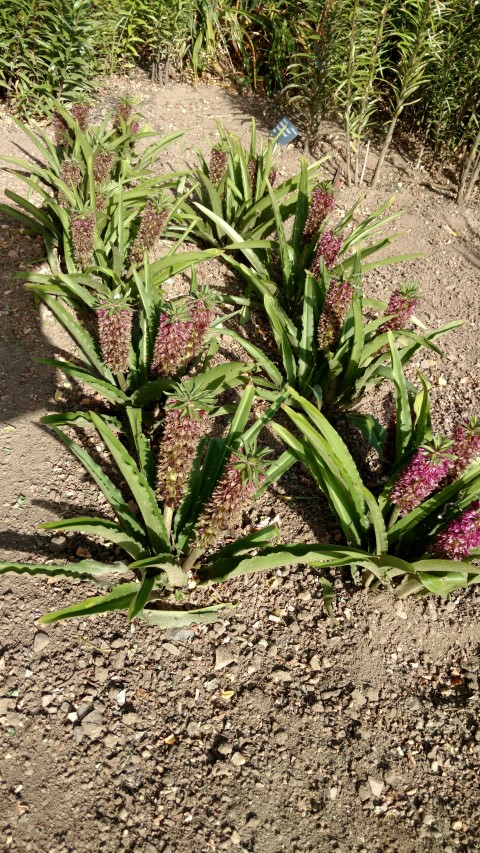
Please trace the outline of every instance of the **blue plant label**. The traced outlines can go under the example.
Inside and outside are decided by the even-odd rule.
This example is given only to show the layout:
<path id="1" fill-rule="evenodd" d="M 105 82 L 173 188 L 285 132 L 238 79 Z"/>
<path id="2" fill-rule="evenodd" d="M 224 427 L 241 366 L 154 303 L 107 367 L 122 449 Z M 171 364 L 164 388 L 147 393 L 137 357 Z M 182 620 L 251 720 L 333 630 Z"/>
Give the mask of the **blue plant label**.
<path id="1" fill-rule="evenodd" d="M 276 143 L 283 146 L 286 145 L 299 135 L 298 131 L 292 123 L 284 116 L 271 131 L 270 136 L 275 138 L 279 134 L 280 134 L 276 140 Z"/>

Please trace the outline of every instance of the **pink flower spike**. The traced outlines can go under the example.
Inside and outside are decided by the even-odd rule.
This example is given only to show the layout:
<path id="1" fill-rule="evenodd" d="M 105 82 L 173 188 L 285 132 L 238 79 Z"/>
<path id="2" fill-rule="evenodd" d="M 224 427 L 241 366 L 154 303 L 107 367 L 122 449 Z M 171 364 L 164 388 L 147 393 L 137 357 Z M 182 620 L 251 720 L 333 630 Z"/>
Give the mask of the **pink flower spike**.
<path id="1" fill-rule="evenodd" d="M 320 274 L 320 259 L 322 259 L 325 265 L 328 270 L 335 266 L 342 244 L 342 238 L 335 236 L 331 231 L 326 231 L 320 237 L 312 264 L 311 269 L 312 274 L 318 278 Z"/>
<path id="2" fill-rule="evenodd" d="M 437 535 L 432 545 L 431 552 L 448 559 L 457 560 L 462 560 L 471 556 L 473 551 L 480 548 L 480 501 L 476 500 L 455 519 L 448 524 Z"/>
<path id="3" fill-rule="evenodd" d="M 441 437 L 433 440 L 432 445 L 423 445 L 416 451 L 392 488 L 390 495 L 391 502 L 396 505 L 398 510 L 401 515 L 407 514 L 424 501 L 438 486 L 451 469 L 454 462 L 454 457 L 451 452 L 452 442 Z"/>

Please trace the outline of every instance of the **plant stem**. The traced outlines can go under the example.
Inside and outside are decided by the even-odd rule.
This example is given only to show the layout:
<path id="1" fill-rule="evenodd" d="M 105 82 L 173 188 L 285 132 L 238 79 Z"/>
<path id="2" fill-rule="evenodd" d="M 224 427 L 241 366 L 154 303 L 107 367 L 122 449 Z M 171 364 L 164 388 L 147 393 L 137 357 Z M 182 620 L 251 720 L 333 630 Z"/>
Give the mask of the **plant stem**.
<path id="1" fill-rule="evenodd" d="M 183 569 L 185 573 L 186 573 L 192 569 L 195 563 L 201 556 L 204 552 L 205 548 L 197 548 L 192 549 L 186 559 L 183 565 Z"/>
<path id="2" fill-rule="evenodd" d="M 173 513 L 174 511 L 172 507 L 166 506 L 164 508 L 164 519 L 167 535 L 167 537 L 170 541 L 172 523 L 173 517 Z"/>
<path id="3" fill-rule="evenodd" d="M 117 375 L 118 382 L 121 390 L 126 393 L 127 391 L 127 384 L 125 376 L 123 372 L 119 371 Z"/>

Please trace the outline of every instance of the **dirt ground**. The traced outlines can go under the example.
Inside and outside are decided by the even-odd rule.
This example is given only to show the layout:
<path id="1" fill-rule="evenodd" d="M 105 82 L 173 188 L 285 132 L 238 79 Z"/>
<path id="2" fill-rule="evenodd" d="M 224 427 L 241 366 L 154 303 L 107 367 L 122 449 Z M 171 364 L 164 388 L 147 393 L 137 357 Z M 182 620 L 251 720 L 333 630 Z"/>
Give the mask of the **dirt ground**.
<path id="1" fill-rule="evenodd" d="M 40 853 L 88 853 L 95 851 L 162 853 L 208 853 L 226 850 L 262 853 L 327 853 L 334 850 L 374 853 L 461 852 L 480 850 L 480 730 L 479 725 L 480 591 L 472 589 L 449 598 L 397 601 L 386 591 L 367 592 L 350 582 L 347 572 L 337 578 L 336 623 L 326 615 L 316 574 L 299 567 L 233 582 L 226 592 L 238 608 L 212 625 L 166 632 L 111 616 L 38 628 L 38 615 L 88 595 L 88 587 L 75 581 L 31 579 L 10 575 L 0 577 L 0 850 Z M 39 422 L 41 415 L 56 409 L 72 389 L 35 359 L 68 351 L 68 339 L 35 305 L 13 274 L 38 256 L 39 244 L 22 234 L 10 220 L 0 219 L 1 354 L 0 371 L 1 560 L 63 559 L 95 547 L 78 536 L 48 536 L 38 531 L 38 523 L 72 512 L 87 513 L 102 507 L 94 486 Z M 418 281 L 424 296 L 417 314 L 430 328 L 459 317 L 465 324 L 442 340 L 444 359 L 422 352 L 418 363 L 431 382 L 437 428 L 445 431 L 479 410 L 480 215 L 477 202 L 462 210 L 453 203 L 451 186 L 435 182 L 393 152 L 378 190 L 365 189 L 360 211 L 365 215 L 395 190 L 394 208 L 405 211 L 397 226 L 396 253 L 423 252 L 423 258 L 369 274 L 366 294 L 386 297 L 402 279 Z M 252 112 L 264 134 L 281 118 L 274 107 L 212 85 L 159 87 L 142 80 L 113 82 L 102 94 L 99 113 L 120 93 L 133 92 L 147 121 L 163 134 L 182 127 L 188 132 L 165 156 L 165 170 L 196 160 L 192 148 L 215 136 L 215 116 L 247 142 Z M 244 521 L 245 526 L 277 517 L 284 541 L 313 541 L 332 528 L 325 507 L 300 469 L 295 469 L 279 494 L 268 494 Z M 8 115 L 0 119 L 0 155 L 32 149 Z M 322 139 L 323 153 L 331 153 L 327 175 L 343 164 L 340 132 L 329 124 Z M 277 150 L 276 160 L 281 177 L 297 170 L 302 150 L 291 146 Z M 206 280 L 219 282 L 226 270 L 212 264 L 201 270 Z M 360 192 L 342 187 L 337 198 L 345 210 Z M 1 172 L 0 188 L 21 186 L 9 174 Z"/>

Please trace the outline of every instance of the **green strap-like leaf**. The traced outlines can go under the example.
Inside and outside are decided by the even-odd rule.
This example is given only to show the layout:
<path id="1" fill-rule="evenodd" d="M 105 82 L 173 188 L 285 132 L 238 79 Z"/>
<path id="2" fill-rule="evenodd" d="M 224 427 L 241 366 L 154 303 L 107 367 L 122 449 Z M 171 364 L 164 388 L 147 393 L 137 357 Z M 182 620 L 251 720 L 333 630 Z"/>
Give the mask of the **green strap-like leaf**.
<path id="1" fill-rule="evenodd" d="M 72 531 L 99 536 L 111 542 L 121 548 L 135 560 L 140 559 L 144 552 L 145 548 L 144 543 L 126 535 L 125 531 L 117 523 L 101 518 L 84 516 L 61 520 L 46 522 L 40 525 L 40 528 L 46 530 L 55 530 Z"/>
<path id="2" fill-rule="evenodd" d="M 0 574 L 5 574 L 9 572 L 13 572 L 19 574 L 54 576 L 61 575 L 67 577 L 72 577 L 96 582 L 105 580 L 111 573 L 128 573 L 127 566 L 123 563 L 106 564 L 91 560 L 84 560 L 76 563 L 56 564 L 35 564 L 8 562 L 0 562 Z"/>
<path id="3" fill-rule="evenodd" d="M 192 610 L 159 610 L 149 609 L 141 611 L 137 616 L 151 625 L 164 628 L 176 628 L 187 627 L 193 624 L 204 624 L 218 621 L 218 617 L 219 612 L 225 609 L 233 609 L 232 605 L 227 603 L 223 603 Z"/>
<path id="4" fill-rule="evenodd" d="M 131 510 L 125 502 L 121 493 L 107 476 L 102 469 L 83 448 L 71 439 L 58 426 L 52 425 L 52 428 L 57 436 L 80 461 L 101 490 L 121 524 L 131 537 L 147 545 L 145 531 Z"/>
<path id="5" fill-rule="evenodd" d="M 114 434 L 104 422 L 101 417 L 92 412 L 90 415 L 93 423 L 108 449 L 112 455 L 130 490 L 138 506 L 144 520 L 152 547 L 156 551 L 162 551 L 162 546 L 168 543 L 168 537 L 162 514 L 158 505 L 154 491 L 150 487 L 145 477 L 139 470 L 134 461 Z"/>
<path id="6" fill-rule="evenodd" d="M 350 565 L 370 557 L 367 553 L 362 550 L 339 546 L 327 545 L 319 545 L 296 544 L 292 545 L 283 545 L 265 549 L 253 557 L 231 557 L 216 561 L 201 568 L 200 576 L 204 584 L 221 582 L 239 576 L 258 571 L 264 571 L 301 564 L 330 567 Z"/>
<path id="7" fill-rule="evenodd" d="M 39 620 L 41 624 L 50 624 L 64 619 L 89 616 L 117 610 L 123 610 L 128 609 L 135 598 L 139 587 L 137 583 L 128 583 L 115 586 L 108 595 L 91 597 L 70 606 L 44 615 Z"/>

